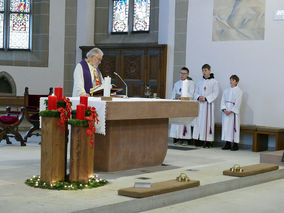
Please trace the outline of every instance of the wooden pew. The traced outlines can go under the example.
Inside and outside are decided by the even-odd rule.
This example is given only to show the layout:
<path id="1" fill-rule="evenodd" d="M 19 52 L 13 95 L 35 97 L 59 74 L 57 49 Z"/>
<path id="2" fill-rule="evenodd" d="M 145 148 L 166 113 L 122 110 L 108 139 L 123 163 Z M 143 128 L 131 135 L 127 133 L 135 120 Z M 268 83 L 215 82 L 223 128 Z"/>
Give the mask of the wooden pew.
<path id="1" fill-rule="evenodd" d="M 256 131 L 254 136 L 253 151 L 257 152 L 267 150 L 268 146 L 268 135 L 274 135 L 275 137 L 275 150 L 283 150 L 284 148 L 284 128 L 274 127 L 261 126 L 257 126 L 257 131 Z"/>
<path id="2" fill-rule="evenodd" d="M 270 135 L 274 135 L 275 137 L 275 150 L 283 150 L 284 148 L 284 128 L 274 127 L 252 125 L 249 125 L 241 124 L 240 129 L 241 133 L 248 133 L 253 135 L 252 152 L 257 152 L 264 151 L 268 149 L 268 136 Z M 222 126 L 220 122 L 215 124 L 215 129 L 221 131 Z"/>
<path id="3" fill-rule="evenodd" d="M 0 110 L 0 114 L 2 114 L 6 113 L 6 109 L 4 109 L 8 106 L 11 106 L 11 109 L 14 110 L 20 110 L 20 107 L 23 106 L 24 106 L 24 96 L 0 96 L 0 106 L 1 106 Z"/>

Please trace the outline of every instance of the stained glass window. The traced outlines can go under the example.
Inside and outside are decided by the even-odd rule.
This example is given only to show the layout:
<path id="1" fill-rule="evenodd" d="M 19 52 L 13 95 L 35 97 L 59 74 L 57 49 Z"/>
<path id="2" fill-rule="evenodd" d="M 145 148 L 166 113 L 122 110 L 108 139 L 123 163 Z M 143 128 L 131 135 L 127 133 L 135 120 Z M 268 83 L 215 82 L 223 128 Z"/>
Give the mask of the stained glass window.
<path id="1" fill-rule="evenodd" d="M 10 17 L 10 25 L 9 48 L 16 49 L 28 49 L 29 47 L 29 15 L 27 14 L 11 14 Z"/>
<path id="2" fill-rule="evenodd" d="M 3 42 L 4 36 L 3 38 L 4 34 L 4 0 L 0 0 L 0 48 L 1 48 L 5 47 L 3 45 L 4 40 Z"/>
<path id="3" fill-rule="evenodd" d="M 0 48 L 11 49 L 30 49 L 30 37 L 31 29 L 30 25 L 31 21 L 31 0 L 0 0 L 0 40 L 1 38 L 0 44 Z"/>
<path id="4" fill-rule="evenodd" d="M 4 25 L 3 27 L 4 21 L 4 14 L 2 13 L 0 13 L 0 48 L 3 48 L 3 37 L 4 31 L 3 33 L 4 29 Z"/>
<path id="5" fill-rule="evenodd" d="M 4 0 L 0 0 L 0 48 L 3 48 L 3 43 L 4 27 Z"/>
<path id="6" fill-rule="evenodd" d="M 29 49 L 30 29 L 30 0 L 10 0 L 10 14 L 9 19 L 10 23 L 9 26 L 9 48 L 14 49 Z"/>
<path id="7" fill-rule="evenodd" d="M 30 0 L 10 0 L 10 11 L 13 12 L 22 12 L 29 13 L 30 11 Z"/>
<path id="8" fill-rule="evenodd" d="M 0 11 L 3 12 L 4 10 L 4 0 L 0 0 Z"/>
<path id="9" fill-rule="evenodd" d="M 134 0 L 134 12 L 133 27 L 133 31 L 149 31 L 150 19 L 150 0 Z"/>
<path id="10" fill-rule="evenodd" d="M 113 0 L 113 16 L 112 21 L 112 32 L 117 32 L 115 33 L 122 32 L 128 32 L 128 20 L 129 0 Z"/>

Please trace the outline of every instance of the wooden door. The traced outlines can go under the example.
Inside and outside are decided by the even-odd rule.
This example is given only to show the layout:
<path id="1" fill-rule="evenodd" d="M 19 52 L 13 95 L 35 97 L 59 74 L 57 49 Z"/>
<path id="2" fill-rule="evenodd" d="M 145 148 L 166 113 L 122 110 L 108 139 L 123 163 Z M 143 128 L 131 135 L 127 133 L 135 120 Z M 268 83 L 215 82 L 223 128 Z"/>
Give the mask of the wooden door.
<path id="1" fill-rule="evenodd" d="M 97 45 L 104 53 L 103 61 L 99 67 L 102 72 L 103 76 L 110 76 L 112 79 L 112 83 L 120 87 L 125 89 L 124 85 L 119 78 L 112 73 L 117 72 L 124 80 L 128 86 L 128 97 L 144 97 L 145 88 L 146 84 L 150 86 L 152 94 L 157 92 L 158 97 L 165 98 L 166 73 L 166 69 L 167 45 L 139 44 L 126 44 L 120 45 L 116 44 L 114 45 Z M 82 49 L 82 57 L 84 58 L 87 52 L 94 47 L 90 46 L 79 47 Z M 125 94 L 125 91 L 122 93 Z"/>

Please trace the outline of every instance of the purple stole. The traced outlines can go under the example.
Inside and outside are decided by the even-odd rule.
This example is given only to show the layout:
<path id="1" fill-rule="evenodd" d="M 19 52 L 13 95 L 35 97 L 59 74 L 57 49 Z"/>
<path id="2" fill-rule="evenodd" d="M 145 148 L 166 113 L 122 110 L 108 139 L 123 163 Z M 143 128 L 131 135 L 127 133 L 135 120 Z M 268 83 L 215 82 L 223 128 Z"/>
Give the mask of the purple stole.
<path id="1" fill-rule="evenodd" d="M 83 58 L 82 61 L 80 63 L 82 67 L 83 71 L 84 83 L 84 88 L 86 92 L 86 93 L 90 94 L 90 90 L 93 86 L 91 75 L 89 67 L 87 63 Z M 100 79 L 100 82 L 102 82 L 101 75 L 99 74 L 101 74 L 98 68 L 97 67 L 97 71 Z"/>

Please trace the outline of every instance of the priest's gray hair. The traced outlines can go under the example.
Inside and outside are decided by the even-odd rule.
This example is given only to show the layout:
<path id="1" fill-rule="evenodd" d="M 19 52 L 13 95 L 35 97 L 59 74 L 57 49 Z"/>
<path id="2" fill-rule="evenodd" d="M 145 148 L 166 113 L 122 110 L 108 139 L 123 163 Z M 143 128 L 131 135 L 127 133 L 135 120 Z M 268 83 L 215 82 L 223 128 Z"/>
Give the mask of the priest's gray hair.
<path id="1" fill-rule="evenodd" d="M 88 52 L 86 55 L 88 59 L 89 58 L 93 55 L 97 56 L 99 54 L 103 55 L 103 53 L 101 49 L 97 48 L 94 48 L 89 51 Z"/>

